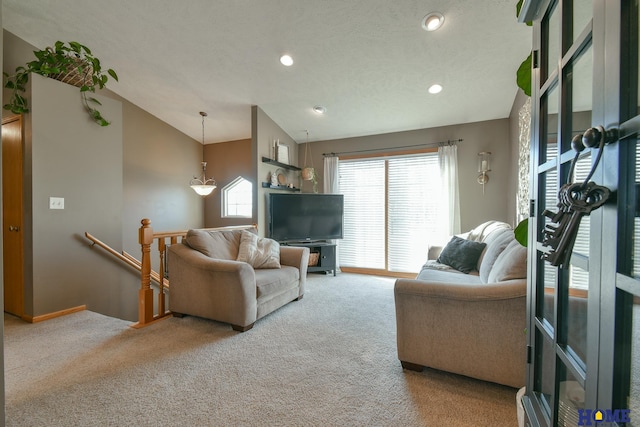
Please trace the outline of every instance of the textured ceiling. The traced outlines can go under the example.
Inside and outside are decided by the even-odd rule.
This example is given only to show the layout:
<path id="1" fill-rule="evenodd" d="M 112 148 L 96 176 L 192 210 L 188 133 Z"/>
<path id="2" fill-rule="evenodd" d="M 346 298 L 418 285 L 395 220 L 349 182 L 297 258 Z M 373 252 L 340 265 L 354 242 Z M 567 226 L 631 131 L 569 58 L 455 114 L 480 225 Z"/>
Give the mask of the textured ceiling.
<path id="1" fill-rule="evenodd" d="M 308 129 L 310 141 L 376 134 L 495 119 L 508 117 L 516 93 L 515 72 L 531 48 L 531 28 L 516 22 L 514 0 L 470 0 L 464 1 L 420 0 L 134 0 L 3 0 L 3 28 L 41 49 L 58 41 L 77 41 L 90 47 L 106 67 L 117 70 L 121 82 L 107 85 L 111 90 L 195 139 L 201 140 L 201 111 L 207 111 L 206 143 L 243 139 L 251 137 L 251 105 L 257 105 L 297 142 L 306 142 Z M 421 19 L 432 10 L 445 14 L 445 25 L 436 32 L 426 32 L 421 27 Z M 284 68 L 278 61 L 283 52 L 293 56 L 295 64 Z M 445 86 L 440 94 L 430 95 L 426 89 L 435 82 Z M 328 112 L 322 117 L 312 111 L 314 105 L 324 105 Z"/>

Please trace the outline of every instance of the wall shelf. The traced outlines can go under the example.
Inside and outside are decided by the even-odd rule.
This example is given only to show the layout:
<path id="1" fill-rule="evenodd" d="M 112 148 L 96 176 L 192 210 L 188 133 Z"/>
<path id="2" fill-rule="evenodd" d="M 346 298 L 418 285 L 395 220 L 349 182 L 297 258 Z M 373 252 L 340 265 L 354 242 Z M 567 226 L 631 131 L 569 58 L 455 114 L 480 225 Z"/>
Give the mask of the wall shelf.
<path id="1" fill-rule="evenodd" d="M 266 182 L 262 182 L 262 188 L 267 188 L 276 190 L 280 190 L 294 192 L 299 192 L 300 190 L 299 188 L 293 187 L 289 187 L 282 185 L 271 185 L 270 183 Z"/>
<path id="2" fill-rule="evenodd" d="M 277 161 L 267 157 L 262 156 L 262 162 L 277 166 L 281 168 L 297 171 L 301 171 L 301 168 L 300 168 L 296 166 L 283 163 Z"/>

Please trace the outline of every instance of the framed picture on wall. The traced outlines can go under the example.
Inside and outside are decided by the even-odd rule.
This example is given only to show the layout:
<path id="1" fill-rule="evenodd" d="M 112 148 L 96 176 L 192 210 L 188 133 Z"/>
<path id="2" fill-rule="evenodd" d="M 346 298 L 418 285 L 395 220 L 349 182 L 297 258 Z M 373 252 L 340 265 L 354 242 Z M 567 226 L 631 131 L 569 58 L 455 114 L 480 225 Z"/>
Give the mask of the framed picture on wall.
<path id="1" fill-rule="evenodd" d="M 288 164 L 289 164 L 289 148 L 288 146 L 283 144 L 277 143 L 276 146 L 276 160 L 281 163 Z"/>

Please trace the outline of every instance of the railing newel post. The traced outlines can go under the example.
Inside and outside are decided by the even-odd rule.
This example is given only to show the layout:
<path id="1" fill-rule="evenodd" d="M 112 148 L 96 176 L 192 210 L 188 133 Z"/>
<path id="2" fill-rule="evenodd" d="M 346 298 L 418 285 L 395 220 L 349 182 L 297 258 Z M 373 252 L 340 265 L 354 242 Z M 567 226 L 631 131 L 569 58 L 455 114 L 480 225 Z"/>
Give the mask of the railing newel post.
<path id="1" fill-rule="evenodd" d="M 151 288 L 151 261 L 150 257 L 151 245 L 153 241 L 153 230 L 150 226 L 151 221 L 145 218 L 140 221 L 142 225 L 139 230 L 139 242 L 141 246 L 141 287 L 139 291 L 139 323 L 141 326 L 153 321 L 153 291 Z"/>

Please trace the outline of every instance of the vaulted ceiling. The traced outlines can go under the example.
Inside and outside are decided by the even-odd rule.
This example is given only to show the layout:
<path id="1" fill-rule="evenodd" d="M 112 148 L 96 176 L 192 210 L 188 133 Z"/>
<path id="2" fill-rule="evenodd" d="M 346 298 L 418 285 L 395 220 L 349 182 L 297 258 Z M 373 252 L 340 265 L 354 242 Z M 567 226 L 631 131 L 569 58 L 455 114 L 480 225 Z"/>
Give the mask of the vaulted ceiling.
<path id="1" fill-rule="evenodd" d="M 516 92 L 515 71 L 531 49 L 531 28 L 517 22 L 515 14 L 516 0 L 345 0 L 113 0 L 103 1 L 71 0 L 3 0 L 3 28 L 41 49 L 58 41 L 77 41 L 90 47 L 105 67 L 116 69 L 121 81 L 107 86 L 114 92 L 198 141 L 202 132 L 200 111 L 207 112 L 206 143 L 243 139 L 251 137 L 251 105 L 257 105 L 297 142 L 313 141 L 368 135 L 495 119 L 508 117 Z M 425 15 L 436 10 L 446 16 L 443 27 L 429 33 L 420 26 Z M 285 52 L 293 57 L 293 66 L 285 67 L 278 60 Z M 443 86 L 442 92 L 433 96 L 427 90 L 434 82 Z M 323 116 L 312 110 L 317 104 L 327 108 Z"/>

